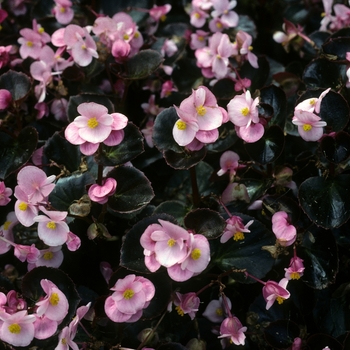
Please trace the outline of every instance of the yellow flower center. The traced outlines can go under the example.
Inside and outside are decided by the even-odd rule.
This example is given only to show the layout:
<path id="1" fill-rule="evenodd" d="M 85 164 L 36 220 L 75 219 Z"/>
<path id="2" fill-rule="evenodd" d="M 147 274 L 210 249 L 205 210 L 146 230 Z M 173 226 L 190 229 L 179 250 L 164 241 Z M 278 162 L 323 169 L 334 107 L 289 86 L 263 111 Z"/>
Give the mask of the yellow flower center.
<path id="1" fill-rule="evenodd" d="M 223 314 L 223 309 L 221 308 L 217 308 L 215 311 L 215 312 L 218 316 L 222 316 Z"/>
<path id="2" fill-rule="evenodd" d="M 10 325 L 9 324 L 8 329 L 9 331 L 14 334 L 19 334 L 21 331 L 21 326 L 19 324 L 15 323 L 14 323 Z"/>
<path id="3" fill-rule="evenodd" d="M 315 99 L 311 99 L 309 102 L 310 105 L 315 105 L 316 101 Z"/>
<path id="4" fill-rule="evenodd" d="M 247 116 L 249 113 L 249 108 L 247 107 L 245 107 L 241 109 L 241 112 L 243 116 Z"/>
<path id="5" fill-rule="evenodd" d="M 21 202 L 18 207 L 20 207 L 18 208 L 22 211 L 26 211 L 28 206 L 27 203 L 23 202 Z"/>
<path id="6" fill-rule="evenodd" d="M 56 227 L 56 226 L 55 222 L 51 221 L 47 223 L 46 226 L 48 229 L 54 230 Z"/>
<path id="7" fill-rule="evenodd" d="M 66 12 L 66 8 L 64 7 L 60 7 L 60 11 L 61 13 L 65 13 Z"/>
<path id="8" fill-rule="evenodd" d="M 62 338 L 61 341 L 62 344 L 65 345 L 67 344 L 67 342 L 66 338 Z"/>
<path id="9" fill-rule="evenodd" d="M 196 110 L 198 114 L 198 115 L 203 116 L 206 114 L 206 108 L 202 105 L 197 107 L 196 106 Z"/>
<path id="10" fill-rule="evenodd" d="M 97 127 L 99 124 L 99 123 L 96 118 L 97 117 L 94 117 L 89 119 L 87 124 L 89 128 L 93 129 Z"/>
<path id="11" fill-rule="evenodd" d="M 195 13 L 194 16 L 195 17 L 198 19 L 201 18 L 201 17 L 199 13 Z"/>
<path id="12" fill-rule="evenodd" d="M 28 47 L 32 47 L 33 46 L 33 42 L 32 41 L 28 41 L 27 44 Z"/>
<path id="13" fill-rule="evenodd" d="M 198 40 L 200 41 L 204 41 L 204 37 L 202 36 L 198 36 Z"/>
<path id="14" fill-rule="evenodd" d="M 180 316 L 184 316 L 184 312 L 180 306 L 177 306 L 175 309 Z"/>
<path id="15" fill-rule="evenodd" d="M 128 40 L 129 39 L 129 35 L 128 34 L 124 34 L 123 37 L 124 40 Z"/>
<path id="16" fill-rule="evenodd" d="M 253 50 L 253 46 L 249 46 L 248 48 L 250 52 L 251 51 Z"/>
<path id="17" fill-rule="evenodd" d="M 42 27 L 41 26 L 38 30 L 39 33 L 41 34 L 45 32 L 44 28 Z"/>
<path id="18" fill-rule="evenodd" d="M 278 303 L 278 304 L 282 304 L 285 299 L 283 297 L 279 296 L 276 298 L 276 299 Z"/>
<path id="19" fill-rule="evenodd" d="M 138 38 L 140 35 L 140 33 L 139 32 L 135 32 L 134 34 L 134 38 Z"/>
<path id="20" fill-rule="evenodd" d="M 166 15 L 162 15 L 160 18 L 160 21 L 164 22 L 166 19 Z"/>
<path id="21" fill-rule="evenodd" d="M 60 300 L 58 294 L 56 293 L 52 293 L 52 295 L 50 297 L 49 301 L 51 305 L 56 306 L 57 306 Z"/>
<path id="22" fill-rule="evenodd" d="M 236 232 L 233 236 L 233 238 L 235 241 L 244 240 L 245 237 L 243 232 Z"/>
<path id="23" fill-rule="evenodd" d="M 169 247 L 173 247 L 175 245 L 176 241 L 172 238 L 170 239 L 169 239 L 167 243 Z"/>
<path id="24" fill-rule="evenodd" d="M 292 272 L 290 275 L 291 279 L 296 280 L 300 279 L 301 276 L 300 275 L 298 272 Z"/>
<path id="25" fill-rule="evenodd" d="M 218 28 L 222 28 L 222 23 L 218 22 L 216 24 L 217 29 Z"/>
<path id="26" fill-rule="evenodd" d="M 179 119 L 176 123 L 177 128 L 180 130 L 185 130 L 187 127 L 186 123 L 184 121 L 180 120 Z"/>
<path id="27" fill-rule="evenodd" d="M 303 126 L 303 130 L 307 132 L 310 131 L 311 131 L 312 127 L 312 125 L 308 124 L 304 124 Z"/>
<path id="28" fill-rule="evenodd" d="M 323 11 L 321 14 L 321 17 L 325 17 L 326 15 L 325 11 L 324 13 Z"/>
<path id="29" fill-rule="evenodd" d="M 201 250 L 197 248 L 196 248 L 192 251 L 191 256 L 191 258 L 194 260 L 198 260 L 200 258 L 201 254 Z"/>
<path id="30" fill-rule="evenodd" d="M 80 47 L 84 50 L 87 49 L 86 45 L 84 44 Z"/>
<path id="31" fill-rule="evenodd" d="M 4 226 L 4 230 L 8 230 L 11 223 L 11 221 L 7 221 L 2 225 Z"/>
<path id="32" fill-rule="evenodd" d="M 127 300 L 132 298 L 134 295 L 134 291 L 131 289 L 127 289 L 123 294 L 124 299 L 128 299 Z"/>
<path id="33" fill-rule="evenodd" d="M 54 256 L 52 252 L 50 251 L 46 252 L 43 254 L 44 261 L 45 260 L 51 260 L 53 257 Z"/>

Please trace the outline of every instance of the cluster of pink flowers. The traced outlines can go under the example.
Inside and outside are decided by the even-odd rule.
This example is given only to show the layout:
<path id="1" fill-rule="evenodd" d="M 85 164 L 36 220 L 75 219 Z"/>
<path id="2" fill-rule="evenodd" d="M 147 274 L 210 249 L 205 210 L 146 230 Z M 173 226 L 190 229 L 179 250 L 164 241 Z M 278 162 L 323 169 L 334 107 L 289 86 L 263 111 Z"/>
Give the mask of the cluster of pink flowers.
<path id="1" fill-rule="evenodd" d="M 150 224 L 140 238 L 141 245 L 144 249 L 145 261 L 146 266 L 151 272 L 155 272 L 162 266 L 166 267 L 169 275 L 174 281 L 185 281 L 198 274 L 204 271 L 208 265 L 210 260 L 210 250 L 209 243 L 206 237 L 200 234 L 193 234 L 179 226 L 167 221 L 158 219 L 159 224 Z"/>
<path id="2" fill-rule="evenodd" d="M 31 308 L 31 314 L 27 314 L 29 309 L 25 300 L 18 297 L 16 292 L 12 290 L 6 294 L 0 292 L 0 317 L 1 321 L 0 330 L 0 339 L 14 346 L 28 346 L 34 338 L 39 339 L 47 339 L 56 333 L 58 325 L 61 323 L 68 313 L 69 303 L 64 293 L 52 282 L 46 279 L 42 279 L 40 283 L 45 295 L 36 303 L 34 308 Z"/>
<path id="3" fill-rule="evenodd" d="M 344 4 L 336 3 L 333 5 L 334 0 L 322 0 L 324 8 L 323 18 L 321 22 L 320 31 L 327 31 L 329 30 L 333 32 L 337 31 L 350 25 L 350 8 Z M 332 13 L 332 4 L 333 8 L 334 16 Z"/>
<path id="4" fill-rule="evenodd" d="M 323 133 L 323 127 L 328 124 L 320 118 L 317 114 L 319 114 L 322 100 L 325 96 L 330 90 L 328 87 L 318 98 L 309 98 L 303 101 L 296 106 L 294 111 L 294 115 L 292 119 L 292 123 L 298 126 L 298 131 L 301 137 L 306 141 L 318 141 L 322 137 Z"/>
<path id="5" fill-rule="evenodd" d="M 101 142 L 108 146 L 115 146 L 121 143 L 124 137 L 124 132 L 123 130 L 127 124 L 128 118 L 124 115 L 120 113 L 108 113 L 108 109 L 104 106 L 93 102 L 89 102 L 80 104 L 77 109 L 80 114 L 73 122 L 69 124 L 65 130 L 65 137 L 72 144 L 80 146 L 80 151 L 86 155 L 93 155 L 98 149 Z"/>
<path id="6" fill-rule="evenodd" d="M 143 313 L 143 309 L 147 308 L 151 300 L 155 294 L 155 287 L 151 281 L 143 277 L 132 274 L 122 279 L 119 279 L 111 289 L 114 293 L 106 299 L 104 307 L 107 316 L 114 322 L 134 322 L 140 319 Z"/>
<path id="7" fill-rule="evenodd" d="M 238 216 L 230 216 L 226 221 L 226 226 L 223 234 L 220 239 L 220 243 L 225 243 L 231 238 L 236 241 L 243 240 L 244 238 L 244 233 L 247 233 L 251 231 L 247 228 L 252 224 L 253 224 L 254 220 L 250 220 L 247 224 L 244 225 L 242 219 Z"/>

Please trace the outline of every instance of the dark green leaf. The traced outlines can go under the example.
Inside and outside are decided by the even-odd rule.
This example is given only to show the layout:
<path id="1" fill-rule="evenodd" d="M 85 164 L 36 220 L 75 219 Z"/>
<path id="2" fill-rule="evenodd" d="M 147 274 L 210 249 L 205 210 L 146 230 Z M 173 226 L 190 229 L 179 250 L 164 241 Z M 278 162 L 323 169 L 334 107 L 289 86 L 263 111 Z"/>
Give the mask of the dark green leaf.
<path id="1" fill-rule="evenodd" d="M 206 148 L 203 147 L 201 150 L 197 151 L 184 151 L 180 153 L 169 150 L 164 152 L 164 157 L 168 165 L 176 169 L 188 169 L 198 164 L 205 157 L 206 153 Z"/>
<path id="2" fill-rule="evenodd" d="M 333 136 L 325 136 L 322 138 L 320 146 L 323 153 L 327 160 L 333 163 L 338 163 L 342 162 L 346 160 L 350 157 L 350 134 L 343 132 L 339 132 Z"/>
<path id="3" fill-rule="evenodd" d="M 197 209 L 192 211 L 188 213 L 184 219 L 184 223 L 187 229 L 189 229 L 195 233 L 204 235 L 207 239 L 213 239 L 219 237 L 223 233 L 226 223 L 224 219 L 216 212 L 206 208 L 201 209 Z"/>
<path id="4" fill-rule="evenodd" d="M 350 38 L 348 37 L 340 37 L 338 38 L 332 38 L 325 43 L 322 47 L 324 53 L 326 54 L 335 56 L 338 60 L 346 60 L 346 53 L 350 51 Z"/>
<path id="5" fill-rule="evenodd" d="M 28 126 L 21 130 L 21 131 L 16 139 L 11 138 L 7 133 L 0 132 L 0 179 L 4 179 L 13 172 L 17 170 L 21 167 L 28 162 L 37 146 L 38 138 L 37 130 L 32 127 Z"/>
<path id="6" fill-rule="evenodd" d="M 242 66 L 240 72 L 240 77 L 243 78 L 247 78 L 251 80 L 251 85 L 249 89 L 252 91 L 256 91 L 255 90 L 263 87 L 264 86 L 269 75 L 270 67 L 269 69 L 269 64 L 266 58 L 262 56 L 261 56 L 259 57 L 258 58 L 258 62 L 259 68 L 257 69 L 251 66 L 249 62 L 247 60 Z"/>
<path id="7" fill-rule="evenodd" d="M 139 210 L 145 207 L 151 201 L 154 196 L 153 190 L 149 181 L 143 173 L 137 169 L 132 167 L 122 166 L 112 170 L 112 171 L 108 173 L 108 177 L 114 178 L 117 182 L 117 186 L 115 194 L 109 198 L 109 208 L 114 211 L 120 213 L 131 213 Z"/>
<path id="8" fill-rule="evenodd" d="M 201 73 L 201 69 L 196 65 L 196 60 L 194 59 L 185 58 L 178 61 L 174 68 L 172 74 L 172 78 L 179 91 L 190 94 L 193 89 L 202 84 L 203 78 Z"/>
<path id="9" fill-rule="evenodd" d="M 168 214 L 175 218 L 180 225 L 184 224 L 183 223 L 184 218 L 188 211 L 185 205 L 182 201 L 172 200 L 171 201 L 167 201 L 163 202 L 154 210 L 154 214 L 159 214 L 163 213 Z"/>
<path id="10" fill-rule="evenodd" d="M 31 80 L 26 74 L 10 70 L 2 75 L 1 74 L 0 81 L 0 89 L 4 89 L 9 90 L 11 94 L 14 101 L 18 101 L 25 98 L 29 92 L 31 88 Z"/>
<path id="11" fill-rule="evenodd" d="M 132 123 L 128 122 L 127 126 L 123 129 L 124 133 L 124 139 L 119 145 L 110 147 L 103 144 L 101 145 L 99 153 L 95 157 L 96 162 L 101 165 L 106 166 L 113 166 L 120 165 L 132 160 L 144 151 L 143 144 L 143 137 L 141 133 L 137 127 Z"/>
<path id="12" fill-rule="evenodd" d="M 300 330 L 297 324 L 289 320 L 279 320 L 269 324 L 264 330 L 264 334 L 267 341 L 273 349 L 285 349 L 292 345 L 294 339 L 300 336 Z"/>
<path id="13" fill-rule="evenodd" d="M 54 189 L 49 196 L 49 200 L 54 208 L 61 211 L 68 211 L 69 206 L 80 199 L 86 192 L 86 186 L 95 183 L 95 179 L 91 175 L 90 173 L 86 172 L 84 173 L 78 173 L 67 177 L 61 178 L 58 180 Z"/>
<path id="14" fill-rule="evenodd" d="M 214 85 L 212 91 L 217 99 L 220 100 L 229 100 L 233 98 L 237 93 L 234 88 L 235 84 L 232 79 L 221 79 Z M 225 102 L 228 103 L 229 101 Z"/>
<path id="15" fill-rule="evenodd" d="M 347 221 L 350 217 L 350 187 L 349 189 L 350 178 L 350 174 L 341 174 L 334 178 L 312 177 L 307 179 L 300 185 L 299 192 L 299 200 L 303 210 L 314 223 L 327 229 L 338 227 Z"/>

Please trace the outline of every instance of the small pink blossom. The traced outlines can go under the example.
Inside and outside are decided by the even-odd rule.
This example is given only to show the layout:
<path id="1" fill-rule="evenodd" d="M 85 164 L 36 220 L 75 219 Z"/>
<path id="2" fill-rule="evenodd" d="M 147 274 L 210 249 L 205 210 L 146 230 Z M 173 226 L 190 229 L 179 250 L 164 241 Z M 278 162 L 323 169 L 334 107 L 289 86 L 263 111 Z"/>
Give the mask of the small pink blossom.
<path id="1" fill-rule="evenodd" d="M 244 225 L 242 219 L 238 216 L 232 216 L 226 220 L 226 226 L 223 234 L 220 239 L 221 244 L 222 243 L 226 243 L 230 238 L 232 238 L 236 241 L 243 240 L 244 238 L 244 232 L 246 232 L 247 233 L 251 231 L 247 228 L 253 224 L 254 220 L 250 220 L 247 224 Z"/>
<path id="2" fill-rule="evenodd" d="M 5 183 L 2 181 L 0 181 L 0 206 L 5 206 L 11 201 L 10 196 L 11 196 L 13 192 L 11 188 L 5 186 Z"/>
<path id="3" fill-rule="evenodd" d="M 239 54 L 240 59 L 248 60 L 248 61 L 253 68 L 258 68 L 258 59 L 256 55 L 252 53 L 252 51 L 253 47 L 251 46 L 252 42 L 252 36 L 245 32 L 241 30 L 239 30 L 236 35 L 236 40 L 234 44 L 234 49 L 237 53 L 238 56 Z"/>
<path id="4" fill-rule="evenodd" d="M 237 317 L 233 316 L 225 318 L 220 326 L 220 336 L 217 338 L 229 338 L 230 342 L 234 343 L 236 345 L 244 345 L 246 336 L 245 336 L 244 332 L 246 332 L 247 328 L 248 327 L 243 327 L 242 324 Z"/>
<path id="5" fill-rule="evenodd" d="M 34 244 L 30 246 L 24 245 L 14 244 L 14 255 L 22 262 L 26 261 L 29 263 L 35 263 L 40 255 L 40 251 L 36 248 Z"/>
<path id="6" fill-rule="evenodd" d="M 55 4 L 55 6 L 52 11 L 58 23 L 65 25 L 69 24 L 72 20 L 74 16 L 74 12 L 72 8 L 72 2 L 69 0 L 54 0 Z"/>
<path id="7" fill-rule="evenodd" d="M 169 13 L 172 7 L 170 4 L 165 4 L 167 5 L 159 6 L 154 5 L 149 11 L 150 16 L 156 21 L 163 20 L 164 20 L 167 13 Z"/>
<path id="8" fill-rule="evenodd" d="M 199 8 L 194 7 L 191 12 L 190 17 L 190 21 L 191 25 L 197 28 L 199 28 L 203 27 L 206 21 L 206 20 L 209 16 L 207 13 Z"/>
<path id="9" fill-rule="evenodd" d="M 211 13 L 212 17 L 216 18 L 219 17 L 223 24 L 227 27 L 235 27 L 237 26 L 239 21 L 239 17 L 237 13 L 231 10 L 236 7 L 238 1 L 234 0 L 233 0 L 229 2 L 229 0 L 213 0 L 212 2 L 214 10 Z"/>
<path id="10" fill-rule="evenodd" d="M 267 302 L 266 309 L 267 310 L 271 307 L 276 300 L 277 300 L 278 304 L 282 304 L 284 300 L 289 298 L 290 294 L 286 288 L 288 283 L 288 279 L 284 278 L 278 283 L 270 280 L 266 282 L 262 290 L 263 296 L 266 302 Z"/>
<path id="11" fill-rule="evenodd" d="M 43 46 L 43 43 L 42 43 L 40 34 L 29 28 L 25 28 L 20 30 L 20 33 L 21 37 L 17 40 L 20 45 L 19 52 L 22 59 L 24 59 L 28 57 L 30 57 L 34 59 L 38 59 L 40 54 L 40 51 Z"/>
<path id="12" fill-rule="evenodd" d="M 13 48 L 12 44 L 7 46 L 0 46 L 0 69 L 6 66 L 10 61 L 10 53 Z"/>
<path id="13" fill-rule="evenodd" d="M 238 154 L 235 152 L 228 150 L 230 151 L 226 151 L 221 155 L 220 160 L 220 165 L 221 169 L 217 172 L 218 177 L 223 175 L 227 172 L 229 172 L 230 176 L 230 178 L 233 178 L 236 173 L 236 169 L 237 170 L 241 167 L 238 162 L 240 158 Z"/>
<path id="14" fill-rule="evenodd" d="M 232 183 L 229 183 L 225 190 L 223 192 L 221 198 L 223 203 L 225 204 L 234 201 L 240 200 L 245 202 L 248 203 L 250 202 L 250 198 L 246 187 L 244 184 L 240 184 L 236 182 Z"/>
<path id="15" fill-rule="evenodd" d="M 15 203 L 15 213 L 18 220 L 21 224 L 27 227 L 29 227 L 34 224 L 34 217 L 38 215 L 38 209 L 36 203 L 34 203 L 30 200 L 28 195 L 18 186 L 15 187 L 14 196 L 18 199 Z"/>
<path id="16" fill-rule="evenodd" d="M 188 314 L 192 320 L 195 318 L 196 313 L 198 310 L 200 304 L 200 300 L 196 294 L 192 292 L 190 293 L 183 294 L 176 292 L 175 295 L 174 301 L 173 301 L 176 308 L 177 313 L 181 316 L 185 315 L 183 314 Z"/>
<path id="17" fill-rule="evenodd" d="M 117 184 L 116 180 L 112 178 L 108 178 L 103 180 L 102 185 L 95 184 L 91 185 L 88 191 L 88 194 L 91 200 L 100 204 L 104 204 L 107 203 L 109 197 L 113 195 L 115 193 Z"/>
<path id="18" fill-rule="evenodd" d="M 54 247 L 50 247 L 46 249 L 40 250 L 39 249 L 39 254 L 35 262 L 32 262 L 28 264 L 28 271 L 32 270 L 34 267 L 43 266 L 57 268 L 62 264 L 64 257 L 62 250 L 62 246 L 58 246 Z"/>
<path id="19" fill-rule="evenodd" d="M 26 310 L 27 308 L 27 303 L 23 298 L 19 297 L 18 293 L 14 290 L 10 290 L 7 294 L 6 299 L 7 297 L 7 306 L 4 306 L 4 310 L 5 309 L 7 313 L 12 314 L 17 312 L 21 310 Z"/>
<path id="20" fill-rule="evenodd" d="M 70 231 L 69 230 L 66 243 L 68 250 L 73 251 L 75 251 L 79 249 L 81 244 L 81 241 L 79 237 Z"/>
<path id="21" fill-rule="evenodd" d="M 211 300 L 208 304 L 205 310 L 202 314 L 205 317 L 211 321 L 211 322 L 218 323 L 223 322 L 224 318 L 228 316 L 228 311 L 231 309 L 232 305 L 231 300 L 225 296 L 225 304 L 223 301 L 223 297 L 221 296 L 220 295 L 219 300 Z M 225 309 L 228 308 L 228 310 Z"/>
<path id="22" fill-rule="evenodd" d="M 206 47 L 207 39 L 210 33 L 202 30 L 197 30 L 196 32 L 191 34 L 190 48 L 193 50 L 200 49 Z"/>
<path id="23" fill-rule="evenodd" d="M 12 101 L 12 97 L 11 92 L 5 89 L 0 89 L 0 110 L 1 110 L 5 109 L 9 107 Z"/>
<path id="24" fill-rule="evenodd" d="M 291 225 L 289 217 L 287 213 L 283 211 L 279 211 L 279 212 L 274 213 L 272 217 L 272 230 L 274 233 L 280 245 L 285 246 L 289 246 L 293 244 L 295 242 L 297 233 L 296 230 L 295 226 Z"/>
<path id="25" fill-rule="evenodd" d="M 68 101 L 64 98 L 60 98 L 54 100 L 51 105 L 50 111 L 53 115 L 56 120 L 66 122 L 67 120 L 67 111 Z"/>
<path id="26" fill-rule="evenodd" d="M 37 317 L 34 323 L 35 332 L 34 337 L 37 339 L 46 339 L 54 335 L 57 330 L 58 322 L 50 319 L 44 315 L 40 316 L 36 314 L 33 314 Z"/>
<path id="27" fill-rule="evenodd" d="M 327 125 L 326 121 L 322 121 L 320 117 L 313 113 L 301 110 L 295 110 L 295 112 L 292 121 L 293 124 L 298 126 L 298 131 L 301 137 L 306 141 L 318 141 L 322 137 L 323 133 L 323 127 Z"/>
<path id="28" fill-rule="evenodd" d="M 297 256 L 296 255 L 296 250 L 294 250 L 294 255 L 291 259 L 290 262 L 289 267 L 284 269 L 285 271 L 285 278 L 289 279 L 287 280 L 295 279 L 297 280 L 298 279 L 302 276 L 305 269 L 303 262 L 303 260 Z"/>

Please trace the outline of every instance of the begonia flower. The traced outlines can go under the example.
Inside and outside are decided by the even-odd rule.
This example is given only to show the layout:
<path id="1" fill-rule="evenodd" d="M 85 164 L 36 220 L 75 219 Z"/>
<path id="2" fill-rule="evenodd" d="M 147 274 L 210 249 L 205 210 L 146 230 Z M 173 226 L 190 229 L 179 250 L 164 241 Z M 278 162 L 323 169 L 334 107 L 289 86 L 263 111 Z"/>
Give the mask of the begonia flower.
<path id="1" fill-rule="evenodd" d="M 187 314 L 190 316 L 191 320 L 193 320 L 198 310 L 200 304 L 200 300 L 196 293 L 191 292 L 191 293 L 182 294 L 176 291 L 174 300 L 173 302 L 176 307 L 175 309 L 180 316 L 184 316 L 182 315 Z"/>
<path id="2" fill-rule="evenodd" d="M 217 172 L 218 177 L 223 175 L 227 172 L 229 172 L 231 178 L 236 174 L 236 170 L 240 167 L 238 162 L 240 158 L 238 154 L 235 152 L 228 150 L 230 151 L 225 151 L 220 157 L 220 165 L 221 169 Z"/>
<path id="3" fill-rule="evenodd" d="M 221 199 L 224 204 L 234 201 L 239 200 L 249 203 L 250 202 L 250 198 L 246 187 L 244 184 L 240 184 L 236 182 L 232 183 L 229 183 L 228 185 L 223 192 L 221 196 Z"/>
<path id="4" fill-rule="evenodd" d="M 142 310 L 148 306 L 150 301 L 155 294 L 155 288 L 152 282 L 145 278 L 131 274 L 122 279 L 119 279 L 111 289 L 115 292 L 106 299 L 104 308 L 107 315 L 113 322 L 136 322 L 142 315 Z"/>
<path id="5" fill-rule="evenodd" d="M 228 27 L 235 27 L 237 26 L 239 21 L 239 17 L 237 13 L 231 10 L 236 7 L 238 1 L 234 0 L 212 0 L 212 4 L 214 9 L 211 13 L 212 17 L 217 18 L 215 17 L 220 17 L 220 20 Z"/>
<path id="6" fill-rule="evenodd" d="M 73 251 L 75 251 L 80 248 L 81 244 L 81 241 L 79 237 L 70 231 L 69 230 L 66 243 L 68 250 Z"/>
<path id="7" fill-rule="evenodd" d="M 38 59 L 39 57 L 41 48 L 43 47 L 43 43 L 42 43 L 40 34 L 29 28 L 24 28 L 19 31 L 21 37 L 17 40 L 20 45 L 19 52 L 20 54 L 22 59 L 27 59 L 25 58 L 30 57 L 34 59 Z"/>
<path id="8" fill-rule="evenodd" d="M 14 243 L 13 227 L 19 222 L 16 215 L 14 211 L 12 211 L 7 214 L 6 219 L 6 220 L 0 227 L 1 236 L 0 237 L 0 255 L 5 253 L 8 252 L 11 248 L 13 241 Z"/>
<path id="9" fill-rule="evenodd" d="M 230 342 L 234 343 L 236 345 L 244 345 L 246 336 L 245 336 L 244 332 L 246 332 L 247 328 L 248 327 L 244 327 L 237 317 L 233 316 L 225 318 L 220 326 L 220 336 L 217 338 L 229 338 Z"/>
<path id="10" fill-rule="evenodd" d="M 262 290 L 263 296 L 266 302 L 267 302 L 266 309 L 267 310 L 273 305 L 276 300 L 277 300 L 278 304 L 282 304 L 284 300 L 289 298 L 290 297 L 290 293 L 289 292 L 286 288 L 288 283 L 288 279 L 284 278 L 278 283 L 276 282 L 271 280 L 267 281 L 264 286 Z"/>
<path id="11" fill-rule="evenodd" d="M 0 312 L 0 320 L 2 320 L 0 327 L 0 336 L 1 340 L 6 342 L 14 346 L 24 347 L 29 345 L 32 341 L 34 337 L 34 331 L 35 333 L 34 324 L 33 324 L 37 318 L 33 315 L 28 315 L 27 310 L 22 310 L 10 315 L 4 312 Z"/>
<path id="12" fill-rule="evenodd" d="M 211 300 L 208 304 L 205 310 L 202 314 L 205 317 L 211 321 L 211 322 L 218 323 L 222 322 L 228 315 L 227 312 L 226 307 L 230 310 L 232 306 L 231 300 L 225 296 L 225 300 L 226 306 L 224 305 L 223 298 L 221 295 L 218 300 Z"/>
<path id="13" fill-rule="evenodd" d="M 46 339 L 54 335 L 57 330 L 58 322 L 50 319 L 44 315 L 40 316 L 36 314 L 34 314 L 36 318 L 36 319 L 34 323 L 34 327 L 35 331 L 34 336 L 37 339 Z"/>
<path id="14" fill-rule="evenodd" d="M 209 37 L 209 32 L 208 32 L 201 30 L 197 30 L 196 32 L 191 34 L 190 48 L 193 50 L 200 49 L 206 47 L 207 41 L 208 35 Z"/>
<path id="15" fill-rule="evenodd" d="M 0 46 L 0 69 L 6 66 L 10 61 L 10 53 L 13 48 L 12 44 L 7 46 Z"/>
<path id="16" fill-rule="evenodd" d="M 0 89 L 0 110 L 1 110 L 5 109 L 9 107 L 12 101 L 12 97 L 11 92 L 5 89 Z"/>
<path id="17" fill-rule="evenodd" d="M 206 21 L 206 19 L 210 16 L 207 13 L 199 8 L 193 7 L 193 8 L 190 14 L 190 21 L 191 25 L 197 28 L 199 28 L 203 27 Z"/>
<path id="18" fill-rule="evenodd" d="M 35 262 L 28 263 L 28 271 L 31 271 L 34 267 L 43 266 L 57 268 L 62 264 L 64 257 L 62 250 L 62 246 L 57 246 L 53 247 L 50 247 L 46 249 L 39 250 L 39 254 Z"/>
<path id="19" fill-rule="evenodd" d="M 22 262 L 26 261 L 29 263 L 35 263 L 40 255 L 40 252 L 33 243 L 31 246 L 16 244 L 14 244 L 14 255 Z"/>
<path id="20" fill-rule="evenodd" d="M 153 6 L 149 11 L 150 16 L 151 16 L 155 21 L 164 20 L 167 13 L 169 13 L 172 7 L 170 4 L 166 4 L 162 6 L 153 5 Z"/>
<path id="21" fill-rule="evenodd" d="M 5 206 L 11 201 L 10 196 L 11 196 L 13 192 L 11 188 L 5 186 L 5 183 L 2 181 L 0 181 L 0 206 Z"/>
<path id="22" fill-rule="evenodd" d="M 72 8 L 72 2 L 69 0 L 54 0 L 55 5 L 52 11 L 58 23 L 65 25 L 66 25 L 71 22 L 74 16 L 74 12 Z"/>
<path id="23" fill-rule="evenodd" d="M 276 237 L 280 245 L 285 246 L 289 246 L 293 244 L 295 242 L 297 233 L 294 225 L 290 224 L 290 220 L 288 215 L 287 213 L 283 211 L 279 211 L 279 212 L 274 213 L 272 217 L 272 230 Z"/>
<path id="24" fill-rule="evenodd" d="M 36 313 L 40 316 L 44 315 L 50 319 L 58 322 L 63 320 L 66 316 L 68 312 L 69 304 L 67 298 L 63 292 L 51 281 L 47 279 L 41 279 L 40 284 L 46 295 L 42 300 L 36 303 L 37 308 Z"/>
<path id="25" fill-rule="evenodd" d="M 102 185 L 95 184 L 91 185 L 88 191 L 89 198 L 93 201 L 99 203 L 99 204 L 103 204 L 107 203 L 109 197 L 113 195 L 115 193 L 117 184 L 116 180 L 113 178 L 108 178 L 103 180 Z"/>
<path id="26" fill-rule="evenodd" d="M 248 60 L 251 66 L 255 68 L 259 68 L 258 61 L 258 59 L 256 55 L 252 53 L 253 47 L 251 46 L 252 42 L 252 36 L 245 32 L 241 30 L 239 30 L 236 35 L 236 40 L 233 46 L 235 52 L 234 55 L 239 55 L 239 57 L 245 59 L 243 60 Z"/>
<path id="27" fill-rule="evenodd" d="M 302 276 L 305 269 L 303 262 L 303 259 L 302 259 L 297 256 L 296 257 L 296 252 L 294 249 L 294 255 L 291 259 L 290 262 L 289 267 L 284 269 L 285 271 L 285 278 L 287 278 L 289 280 L 293 280 L 298 279 Z"/>
<path id="28" fill-rule="evenodd" d="M 14 290 L 10 290 L 7 294 L 6 299 L 7 297 L 7 306 L 4 306 L 5 311 L 10 314 L 12 314 L 22 310 L 26 310 L 28 306 L 26 301 L 22 298 L 18 296 L 20 295 Z"/>
<path id="29" fill-rule="evenodd" d="M 244 233 L 250 232 L 251 231 L 247 228 L 252 224 L 253 224 L 254 220 L 250 220 L 247 224 L 244 225 L 242 219 L 238 216 L 232 216 L 226 220 L 226 226 L 223 234 L 220 239 L 220 243 L 225 243 L 231 238 L 236 241 L 243 240 L 244 238 Z"/>
<path id="30" fill-rule="evenodd" d="M 15 213 L 18 220 L 23 226 L 29 227 L 34 224 L 34 217 L 38 215 L 38 209 L 36 203 L 34 203 L 30 200 L 28 195 L 18 186 L 15 187 L 14 196 L 18 199 L 15 203 Z"/>

